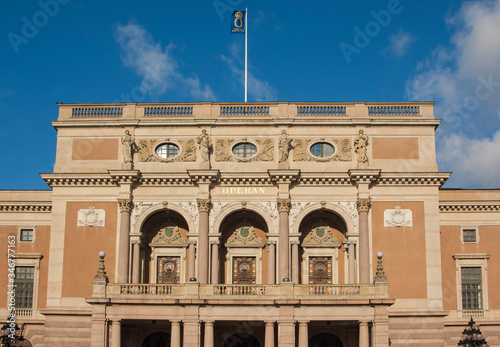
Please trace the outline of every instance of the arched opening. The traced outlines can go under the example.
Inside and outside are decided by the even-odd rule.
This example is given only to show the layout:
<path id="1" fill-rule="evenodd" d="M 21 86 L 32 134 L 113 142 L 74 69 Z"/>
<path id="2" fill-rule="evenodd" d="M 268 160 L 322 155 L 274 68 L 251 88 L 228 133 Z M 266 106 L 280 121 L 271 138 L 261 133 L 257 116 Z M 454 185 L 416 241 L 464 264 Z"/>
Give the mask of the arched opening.
<path id="1" fill-rule="evenodd" d="M 268 261 L 268 255 L 266 251 L 266 245 L 268 229 L 267 225 L 262 217 L 256 213 L 251 211 L 241 210 L 233 213 L 226 217 L 221 224 L 220 231 L 221 235 L 220 242 L 219 283 L 232 284 L 261 284 L 267 281 Z"/>
<path id="2" fill-rule="evenodd" d="M 142 345 L 142 347 L 170 347 L 170 335 L 166 333 L 155 333 L 153 334 L 148 336 L 145 340 Z"/>
<path id="3" fill-rule="evenodd" d="M 340 339 L 333 335 L 326 333 L 322 333 L 312 337 L 309 341 L 309 347 L 343 347 L 343 345 Z"/>
<path id="4" fill-rule="evenodd" d="M 299 267 L 299 276 L 301 283 L 308 284 L 341 284 L 345 283 L 345 268 L 346 262 L 344 249 L 344 242 L 346 239 L 347 227 L 343 219 L 338 215 L 329 211 L 319 210 L 311 213 L 302 220 L 299 228 L 301 249 L 299 251 L 301 263 Z"/>
<path id="5" fill-rule="evenodd" d="M 254 336 L 246 334 L 240 333 L 241 334 L 237 334 L 233 335 L 226 340 L 224 344 L 224 347 L 260 347 L 260 343 L 258 341 Z"/>
<path id="6" fill-rule="evenodd" d="M 183 283 L 187 281 L 188 243 L 187 233 L 189 232 L 187 222 L 179 213 L 169 210 L 163 210 L 153 214 L 145 221 L 141 230 L 143 247 L 141 253 L 143 276 L 141 276 L 146 283 L 159 283 L 170 284 Z"/>

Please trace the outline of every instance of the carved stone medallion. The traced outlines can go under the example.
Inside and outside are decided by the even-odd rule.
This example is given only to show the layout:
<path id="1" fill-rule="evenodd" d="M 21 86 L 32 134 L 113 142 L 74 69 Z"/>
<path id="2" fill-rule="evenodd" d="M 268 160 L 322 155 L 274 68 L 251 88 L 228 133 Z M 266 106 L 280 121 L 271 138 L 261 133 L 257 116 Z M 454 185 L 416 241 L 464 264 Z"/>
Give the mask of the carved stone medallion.
<path id="1" fill-rule="evenodd" d="M 178 227 L 174 225 L 171 225 L 160 229 L 157 234 L 152 241 L 153 244 L 178 244 L 183 245 L 187 244 L 187 239 L 181 236 L 180 232 Z"/>
<path id="2" fill-rule="evenodd" d="M 400 206 L 397 206 L 393 209 L 388 209 L 384 211 L 384 227 L 412 227 L 412 211 L 409 209 L 401 209 Z"/>
<path id="3" fill-rule="evenodd" d="M 258 237 L 255 232 L 254 227 L 247 223 L 238 225 L 238 227 L 228 239 L 227 244 L 244 244 L 249 245 L 253 244 L 258 245 L 262 245 L 263 243 L 262 239 Z"/>
<path id="4" fill-rule="evenodd" d="M 322 223 L 317 223 L 311 230 L 305 238 L 303 244 L 315 244 L 319 245 L 330 244 L 338 244 L 338 239 L 332 236 L 331 230 L 329 226 Z"/>
<path id="5" fill-rule="evenodd" d="M 77 226 L 101 226 L 101 227 L 105 225 L 105 209 L 95 209 L 95 207 L 91 205 L 88 209 L 80 209 L 78 212 L 78 217 Z"/>

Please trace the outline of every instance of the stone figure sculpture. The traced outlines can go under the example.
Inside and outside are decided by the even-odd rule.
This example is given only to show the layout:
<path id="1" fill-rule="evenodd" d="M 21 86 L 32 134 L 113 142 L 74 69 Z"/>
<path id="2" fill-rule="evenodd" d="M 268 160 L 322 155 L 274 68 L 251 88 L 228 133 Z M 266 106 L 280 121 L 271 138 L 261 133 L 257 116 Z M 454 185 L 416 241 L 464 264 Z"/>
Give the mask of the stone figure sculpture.
<path id="1" fill-rule="evenodd" d="M 368 164 L 367 145 L 368 147 L 369 140 L 367 135 L 365 135 L 363 130 L 359 130 L 359 133 L 354 141 L 355 149 L 357 153 L 358 162 Z"/>

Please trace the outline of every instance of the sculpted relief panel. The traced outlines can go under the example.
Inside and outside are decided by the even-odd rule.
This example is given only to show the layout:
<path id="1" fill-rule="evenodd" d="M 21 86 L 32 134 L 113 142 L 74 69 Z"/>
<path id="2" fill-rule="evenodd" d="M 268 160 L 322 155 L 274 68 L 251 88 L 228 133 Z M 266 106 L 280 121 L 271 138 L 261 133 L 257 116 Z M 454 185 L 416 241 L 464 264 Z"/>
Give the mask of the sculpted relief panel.
<path id="1" fill-rule="evenodd" d="M 351 140 L 347 138 L 342 139 L 328 139 L 335 147 L 335 151 L 333 155 L 328 157 L 322 158 L 313 156 L 310 152 L 309 148 L 312 143 L 318 142 L 318 139 L 294 139 L 293 144 L 293 161 L 322 161 L 326 162 L 333 161 L 352 161 L 352 147 Z"/>
<path id="2" fill-rule="evenodd" d="M 159 143 L 159 141 L 155 139 L 149 139 L 145 140 L 138 140 L 138 160 L 141 162 L 196 162 L 196 145 L 194 139 L 186 140 L 178 140 L 179 145 L 180 144 L 182 151 L 179 155 L 171 158 L 161 158 L 154 154 L 155 149 L 155 145 Z"/>
<path id="3" fill-rule="evenodd" d="M 220 139 L 216 140 L 215 147 L 215 161 L 220 162 L 242 162 L 265 161 L 274 161 L 274 143 L 273 139 L 267 138 L 269 139 L 256 139 L 255 141 L 258 146 L 258 150 L 257 154 L 251 157 L 247 158 L 240 158 L 235 156 L 231 154 L 232 148 L 234 145 L 240 142 L 247 141 L 240 139 Z"/>

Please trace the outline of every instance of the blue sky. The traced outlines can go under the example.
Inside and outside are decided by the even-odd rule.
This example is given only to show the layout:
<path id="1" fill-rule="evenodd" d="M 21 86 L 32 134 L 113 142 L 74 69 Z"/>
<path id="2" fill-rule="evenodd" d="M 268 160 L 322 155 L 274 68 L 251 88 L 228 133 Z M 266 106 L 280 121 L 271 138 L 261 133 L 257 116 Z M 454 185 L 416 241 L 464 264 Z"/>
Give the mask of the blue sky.
<path id="1" fill-rule="evenodd" d="M 1 189 L 48 189 L 37 173 L 52 172 L 55 158 L 56 132 L 49 122 L 57 119 L 57 102 L 74 103 L 97 102 L 154 102 L 243 101 L 242 77 L 244 46 L 243 35 L 230 35 L 229 30 L 231 10 L 249 8 L 249 101 L 383 101 L 436 100 L 435 114 L 444 120 L 437 133 L 439 170 L 455 172 L 445 187 L 478 188 L 500 188 L 500 0 L 467 2 L 459 1 L 404 0 L 374 1 L 315 1 L 313 5 L 300 1 L 245 1 L 241 0 L 171 1 L 147 0 L 142 1 L 43 0 L 39 1 L 4 1 L 0 6 L 0 101 L 2 153 Z"/>

